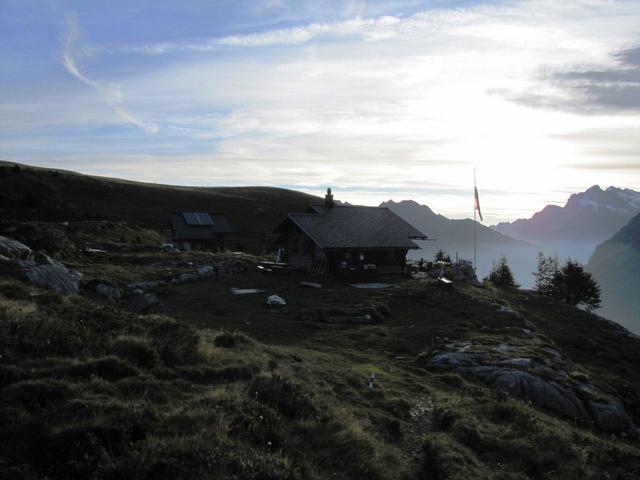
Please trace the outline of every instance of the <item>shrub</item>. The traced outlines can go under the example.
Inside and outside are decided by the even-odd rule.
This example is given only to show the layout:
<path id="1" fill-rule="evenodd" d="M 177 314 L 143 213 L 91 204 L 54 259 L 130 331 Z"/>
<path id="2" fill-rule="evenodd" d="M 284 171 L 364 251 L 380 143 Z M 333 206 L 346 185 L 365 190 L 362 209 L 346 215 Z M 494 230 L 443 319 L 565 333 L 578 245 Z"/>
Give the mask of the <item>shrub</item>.
<path id="1" fill-rule="evenodd" d="M 75 395 L 67 383 L 60 381 L 46 379 L 44 380 L 28 380 L 15 383 L 3 390 L 1 398 L 4 405 L 9 405 L 20 406 L 30 411 L 39 411 L 64 402 Z"/>
<path id="2" fill-rule="evenodd" d="M 161 360 L 167 365 L 172 366 L 192 362 L 198 359 L 198 346 L 200 341 L 200 337 L 195 329 L 187 325 L 165 318 L 155 319 L 156 323 L 152 326 L 149 332 L 154 346 L 159 353 Z"/>
<path id="3" fill-rule="evenodd" d="M 249 396 L 271 406 L 280 412 L 285 416 L 291 418 L 304 418 L 316 413 L 316 409 L 310 394 L 299 385 L 288 379 L 283 378 L 277 375 L 271 376 L 259 376 L 253 379 L 247 390 Z"/>
<path id="4" fill-rule="evenodd" d="M 451 258 L 449 254 L 444 251 L 445 250 L 440 249 L 435 255 L 434 258 L 435 261 L 439 261 L 451 263 Z"/>
<path id="5" fill-rule="evenodd" d="M 151 344 L 149 340 L 145 338 L 134 336 L 120 336 L 110 344 L 110 352 L 121 358 L 125 359 L 143 368 L 152 368 L 156 363 L 158 359 L 158 354 Z"/>
<path id="6" fill-rule="evenodd" d="M 520 286 L 516 283 L 512 273 L 509 267 L 505 256 L 501 256 L 499 259 L 497 264 L 494 262 L 492 270 L 487 278 L 485 278 L 485 281 L 489 281 L 498 287 L 516 287 Z"/>
<path id="7" fill-rule="evenodd" d="M 553 296 L 559 299 L 570 305 L 581 305 L 585 307 L 589 310 L 599 308 L 601 302 L 600 295 L 600 289 L 597 283 L 589 272 L 584 271 L 583 267 L 576 262 L 568 260 L 561 270 L 553 277 Z"/>
<path id="8" fill-rule="evenodd" d="M 560 300 L 570 305 L 581 305 L 590 311 L 600 307 L 600 288 L 590 273 L 585 271 L 580 264 L 569 259 L 560 269 L 557 257 L 546 257 L 539 252 L 538 261 L 538 270 L 535 275 L 536 279 L 536 290 L 539 294 Z"/>
<path id="9" fill-rule="evenodd" d="M 109 356 L 103 358 L 93 359 L 83 362 L 79 362 L 53 370 L 51 374 L 78 379 L 89 379 L 93 377 L 99 377 L 109 381 L 116 381 L 128 377 L 136 376 L 139 372 L 125 361 L 113 356 Z"/>

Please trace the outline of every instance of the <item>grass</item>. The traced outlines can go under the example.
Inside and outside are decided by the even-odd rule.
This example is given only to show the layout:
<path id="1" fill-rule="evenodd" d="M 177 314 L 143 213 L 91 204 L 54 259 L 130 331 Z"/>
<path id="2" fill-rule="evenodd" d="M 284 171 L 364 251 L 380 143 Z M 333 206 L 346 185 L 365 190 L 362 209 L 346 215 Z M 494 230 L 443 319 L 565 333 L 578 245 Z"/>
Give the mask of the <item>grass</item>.
<path id="1" fill-rule="evenodd" d="M 428 355 L 455 341 L 492 347 L 502 342 L 527 348 L 527 355 L 544 355 L 543 346 L 561 350 L 572 364 L 572 379 L 591 380 L 621 399 L 637 421 L 640 390 L 633 368 L 640 360 L 637 339 L 618 336 L 594 316 L 534 296 L 526 292 L 459 285 L 448 293 L 426 282 L 406 282 L 396 289 L 362 290 L 325 278 L 322 289 L 308 289 L 298 285 L 305 276 L 249 272 L 213 280 L 158 289 L 163 305 L 148 315 L 134 315 L 125 310 L 126 300 L 109 302 L 87 292 L 77 297 L 61 297 L 5 276 L 0 277 L 0 476 L 12 478 L 288 478 L 295 479 L 606 478 L 635 478 L 640 472 L 640 449 L 636 439 L 615 438 L 567 420 L 454 373 L 425 369 Z M 97 261 L 75 254 L 69 260 L 91 280 L 101 274 L 106 280 L 122 283 L 179 267 L 178 257 L 159 253 L 149 245 L 146 250 L 113 253 Z M 344 319 L 365 312 L 378 312 L 383 317 L 370 324 L 354 325 Z M 287 299 L 288 306 L 272 310 L 265 305 L 266 296 L 275 293 Z M 265 294 L 231 295 L 231 287 L 266 289 Z M 531 346 L 521 332 L 524 328 L 535 332 L 541 343 Z M 505 301 L 516 313 L 507 315 L 496 312 Z M 196 253 L 189 261 L 208 261 L 212 254 Z M 373 391 L 366 383 L 375 372 Z"/>
<path id="2" fill-rule="evenodd" d="M 292 211 L 306 211 L 310 203 L 319 201 L 317 197 L 290 190 L 265 187 L 180 187 L 136 182 L 77 174 L 73 172 L 20 165 L 15 169 L 15 163 L 0 162 L 0 218 L 23 222 L 27 220 L 53 222 L 92 220 L 126 221 L 130 224 L 139 227 L 149 228 L 162 232 L 169 228 L 168 213 L 175 211 L 204 211 L 225 213 L 236 233 L 229 242 L 233 246 L 240 244 L 258 250 L 271 247 L 267 236 Z"/>

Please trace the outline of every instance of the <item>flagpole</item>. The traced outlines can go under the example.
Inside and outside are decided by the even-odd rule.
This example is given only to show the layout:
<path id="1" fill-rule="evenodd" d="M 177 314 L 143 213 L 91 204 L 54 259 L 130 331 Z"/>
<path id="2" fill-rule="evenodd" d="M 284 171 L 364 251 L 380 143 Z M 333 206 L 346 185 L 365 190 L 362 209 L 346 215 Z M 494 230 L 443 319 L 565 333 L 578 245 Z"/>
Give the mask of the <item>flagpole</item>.
<path id="1" fill-rule="evenodd" d="M 475 198 L 476 184 L 476 178 L 475 167 L 474 170 L 474 204 L 473 209 L 474 219 L 473 217 L 474 223 L 474 261 L 473 263 L 474 271 L 477 270 L 476 258 L 477 254 L 477 233 L 476 210 L 476 202 Z"/>

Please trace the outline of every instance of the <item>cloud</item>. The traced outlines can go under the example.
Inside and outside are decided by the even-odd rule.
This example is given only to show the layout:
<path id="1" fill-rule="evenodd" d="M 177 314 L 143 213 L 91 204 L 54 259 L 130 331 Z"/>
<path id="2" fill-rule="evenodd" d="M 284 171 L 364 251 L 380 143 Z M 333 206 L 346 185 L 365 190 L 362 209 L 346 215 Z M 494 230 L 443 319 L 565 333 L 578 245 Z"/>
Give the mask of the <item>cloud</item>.
<path id="1" fill-rule="evenodd" d="M 388 198 L 413 197 L 451 215 L 470 211 L 465 187 L 472 182 L 472 166 L 476 166 L 486 212 L 505 212 L 505 190 L 512 192 L 507 205 L 520 216 L 543 207 L 546 201 L 595 183 L 640 187 L 640 172 L 618 168 L 632 161 L 639 144 L 632 139 L 640 124 L 628 106 L 634 104 L 625 88 L 635 88 L 640 30 L 640 5 L 636 0 L 626 2 L 519 0 L 503 3 L 492 2 L 465 8 L 434 9 L 412 14 L 363 18 L 356 4 L 349 20 L 327 21 L 326 15 L 304 24 L 268 18 L 249 23 L 257 32 L 247 34 L 225 28 L 223 34 L 198 40 L 171 31 L 170 37 L 155 31 L 152 38 L 171 41 L 125 45 L 120 38 L 109 41 L 96 34 L 104 43 L 82 46 L 93 53 L 91 66 L 120 73 L 121 90 L 81 66 L 77 24 L 72 20 L 62 61 L 70 75 L 91 88 L 68 96 L 63 87 L 0 105 L 12 137 L 0 138 L 5 157 L 14 152 L 53 162 L 75 157 L 79 170 L 161 182 L 214 185 L 257 184 L 296 186 L 309 190 L 313 184 L 334 186 L 346 201 L 375 203 Z M 157 127 L 139 120 L 148 118 L 162 126 L 161 135 L 150 136 L 137 129 L 105 129 L 99 118 L 104 107 L 95 100 L 98 96 L 118 114 L 113 117 L 152 131 Z M 570 167 L 597 163 L 613 165 L 609 170 Z M 125 23 L 120 28 L 137 32 L 135 23 Z M 186 32 L 188 25 L 176 25 L 175 32 Z M 33 139 L 28 147 L 23 144 L 30 134 Z M 520 202 L 523 192 L 533 192 Z"/>
<path id="2" fill-rule="evenodd" d="M 157 125 L 141 121 L 122 107 L 122 94 L 120 88 L 115 85 L 105 85 L 86 76 L 78 67 L 73 55 L 79 35 L 79 31 L 75 17 L 70 15 L 68 18 L 68 30 L 63 50 L 62 63 L 68 72 L 83 83 L 94 89 L 102 95 L 107 105 L 124 121 L 139 127 L 149 133 L 157 133 L 159 129 Z"/>
<path id="3" fill-rule="evenodd" d="M 640 110 L 640 47 L 615 51 L 610 57 L 615 62 L 613 65 L 599 68 L 587 65 L 553 70 L 542 75 L 540 79 L 542 93 L 500 92 L 508 99 L 527 106 L 552 110 L 563 110 L 583 114 L 637 114 Z"/>
<path id="4" fill-rule="evenodd" d="M 378 18 L 364 19 L 358 17 L 345 21 L 329 23 L 314 23 L 282 29 L 269 30 L 264 32 L 239 35 L 230 35 L 221 37 L 205 39 L 195 42 L 161 42 L 145 45 L 123 47 L 123 51 L 130 53 L 139 53 L 157 55 L 179 52 L 213 52 L 225 47 L 236 47 L 249 48 L 268 47 L 288 45 L 300 45 L 322 37 L 332 37 L 359 36 L 367 40 L 379 40 L 397 35 L 400 27 L 405 29 L 418 27 L 418 17 L 414 17 L 414 25 L 410 26 L 407 22 L 393 16 L 383 16 Z"/>

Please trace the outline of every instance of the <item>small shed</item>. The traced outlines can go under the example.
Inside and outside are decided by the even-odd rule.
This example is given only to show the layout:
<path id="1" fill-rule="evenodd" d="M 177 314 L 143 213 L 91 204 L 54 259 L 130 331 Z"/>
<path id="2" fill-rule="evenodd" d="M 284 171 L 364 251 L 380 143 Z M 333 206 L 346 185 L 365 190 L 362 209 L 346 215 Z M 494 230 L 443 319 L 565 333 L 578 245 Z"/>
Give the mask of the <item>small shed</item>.
<path id="1" fill-rule="evenodd" d="M 326 273 L 364 277 L 382 274 L 402 274 L 407 272 L 406 257 L 408 250 L 420 248 L 413 240 L 418 239 L 426 240 L 427 236 L 418 230 L 387 208 L 335 204 L 329 188 L 323 205 L 312 205 L 307 213 L 292 213 L 275 229 L 279 236 L 278 245 L 284 249 L 284 259 L 293 268 L 308 270 L 312 273 Z"/>
<path id="2" fill-rule="evenodd" d="M 188 251 L 194 249 L 207 249 L 216 250 L 225 248 L 225 244 L 226 236 L 234 231 L 227 219 L 222 213 L 198 212 L 172 212 L 169 216 L 171 227 L 173 242 L 182 249 Z"/>

